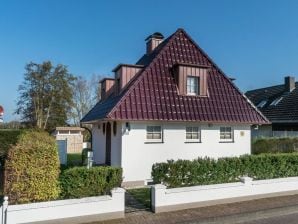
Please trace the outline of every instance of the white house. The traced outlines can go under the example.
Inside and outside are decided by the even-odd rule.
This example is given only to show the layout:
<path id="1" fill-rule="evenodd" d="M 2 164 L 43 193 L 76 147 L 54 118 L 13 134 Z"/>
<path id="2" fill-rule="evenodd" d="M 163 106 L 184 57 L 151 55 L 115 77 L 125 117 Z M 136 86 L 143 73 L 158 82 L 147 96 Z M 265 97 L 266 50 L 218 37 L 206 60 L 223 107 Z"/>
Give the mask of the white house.
<path id="1" fill-rule="evenodd" d="M 155 33 L 147 38 L 147 51 L 141 59 L 134 65 L 120 64 L 113 71 L 116 77 L 103 79 L 101 83 L 102 89 L 102 100 L 82 119 L 82 123 L 92 124 L 92 144 L 95 163 L 123 167 L 124 184 L 141 184 L 151 180 L 151 170 L 153 163 L 162 162 L 172 159 L 193 159 L 206 156 L 216 158 L 220 157 L 237 156 L 250 153 L 251 125 L 267 124 L 268 120 L 260 113 L 208 56 L 189 36 L 183 29 L 179 29 L 165 40 L 162 34 Z"/>

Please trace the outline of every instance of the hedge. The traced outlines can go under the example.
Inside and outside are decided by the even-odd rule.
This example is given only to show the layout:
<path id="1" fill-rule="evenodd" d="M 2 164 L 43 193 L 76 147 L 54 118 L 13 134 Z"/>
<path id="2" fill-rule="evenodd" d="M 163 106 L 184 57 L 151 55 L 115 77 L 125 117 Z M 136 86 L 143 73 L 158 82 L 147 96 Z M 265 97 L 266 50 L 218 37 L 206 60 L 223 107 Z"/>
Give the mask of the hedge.
<path id="1" fill-rule="evenodd" d="M 163 163 L 157 163 L 153 165 L 152 172 L 152 176 L 155 183 L 162 183 L 169 187 L 176 187 L 189 186 L 213 184 L 237 182 L 241 176 L 248 176 L 257 180 L 264 179 L 280 178 L 285 177 L 298 176 L 298 156 L 297 152 L 292 154 L 273 154 L 251 155 L 229 158 L 221 158 L 217 160 L 208 158 L 200 158 L 192 161 L 186 160 L 170 161 Z"/>
<path id="2" fill-rule="evenodd" d="M 4 194 L 8 196 L 10 203 L 22 203 L 51 200 L 58 198 L 60 192 L 58 183 L 60 170 L 59 158 L 58 157 L 58 152 L 54 138 L 45 132 L 31 131 L 26 131 L 20 135 L 15 146 L 11 147 L 8 151 L 7 157 L 5 163 L 4 186 Z"/>
<path id="3" fill-rule="evenodd" d="M 102 167 L 91 167 L 89 170 L 85 167 L 75 167 L 66 169 L 61 173 L 60 178 L 61 193 L 60 198 L 66 199 L 71 198 L 78 198 L 85 197 L 102 195 L 109 194 L 112 188 L 120 186 L 122 181 L 122 169 L 114 167 L 106 167 L 100 166 Z"/>
<path id="4" fill-rule="evenodd" d="M 297 152 L 298 150 L 298 138 L 266 138 L 264 139 L 259 139 L 255 140 L 252 144 L 252 152 L 253 154 L 270 153 L 288 153 Z"/>
<path id="5" fill-rule="evenodd" d="M 20 130 L 12 130 L 2 129 L 4 130 L 0 130 L 0 159 L 2 163 L 3 161 L 3 160 L 6 156 L 9 148 L 17 143 L 18 140 L 20 136 L 24 131 Z"/>

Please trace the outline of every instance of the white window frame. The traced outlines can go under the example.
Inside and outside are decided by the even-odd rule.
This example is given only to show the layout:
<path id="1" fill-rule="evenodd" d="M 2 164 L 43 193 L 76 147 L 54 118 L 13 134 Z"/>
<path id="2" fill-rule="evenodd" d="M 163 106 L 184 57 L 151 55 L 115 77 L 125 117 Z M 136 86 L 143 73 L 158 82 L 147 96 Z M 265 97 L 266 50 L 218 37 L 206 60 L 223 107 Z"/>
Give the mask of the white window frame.
<path id="1" fill-rule="evenodd" d="M 185 129 L 185 142 L 188 143 L 200 143 L 201 141 L 201 128 L 198 126 L 186 126 Z M 198 138 L 187 138 L 187 135 L 188 133 L 192 135 L 196 133 L 198 136 Z M 191 129 L 191 131 L 189 131 L 186 129 Z M 194 129 L 197 129 L 197 131 L 194 131 Z"/>
<path id="2" fill-rule="evenodd" d="M 187 95 L 189 95 L 194 96 L 199 95 L 199 89 L 200 77 L 188 75 L 186 78 L 186 89 Z M 195 81 L 190 83 L 189 84 L 189 79 L 191 80 L 191 79 Z"/>
<path id="3" fill-rule="evenodd" d="M 220 126 L 219 135 L 220 142 L 234 142 L 234 132 L 233 127 L 229 126 Z M 224 129 L 223 133 L 224 133 L 223 139 L 222 136 L 222 129 Z M 232 138 L 227 138 L 227 135 L 230 135 L 231 137 Z M 230 131 L 227 131 L 227 129 L 230 129 Z"/>
<path id="4" fill-rule="evenodd" d="M 151 124 L 146 126 L 146 134 L 145 138 L 147 143 L 162 143 L 163 141 L 163 127 L 161 125 L 157 125 Z M 148 138 L 148 134 L 152 134 L 152 135 L 156 134 L 160 134 L 160 138 Z M 153 131 L 148 132 L 148 127 L 153 127 L 153 129 Z M 160 132 L 159 132 L 155 130 L 154 129 L 155 128 L 158 127 L 160 128 Z"/>

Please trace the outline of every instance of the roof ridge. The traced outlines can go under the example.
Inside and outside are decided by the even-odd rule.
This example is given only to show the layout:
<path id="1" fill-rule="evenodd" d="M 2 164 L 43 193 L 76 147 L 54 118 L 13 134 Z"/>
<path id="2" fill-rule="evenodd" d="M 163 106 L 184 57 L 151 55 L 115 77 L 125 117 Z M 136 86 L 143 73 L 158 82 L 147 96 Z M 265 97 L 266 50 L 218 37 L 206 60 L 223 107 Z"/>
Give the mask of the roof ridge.
<path id="1" fill-rule="evenodd" d="M 246 91 L 246 93 L 252 92 L 256 91 L 263 90 L 271 88 L 281 87 L 285 85 L 284 84 L 280 84 L 278 85 L 268 86 L 266 87 L 254 89 Z M 297 83 L 298 85 L 298 82 Z"/>
<path id="2" fill-rule="evenodd" d="M 179 28 L 171 35 L 166 39 L 168 39 L 167 43 L 163 46 L 155 57 L 140 73 L 131 83 L 131 86 L 128 86 L 125 93 L 123 93 L 123 94 L 119 100 L 113 108 L 106 116 L 111 118 L 110 115 L 115 111 L 125 98 L 133 89 L 134 86 L 137 85 L 140 80 L 140 76 L 141 78 L 143 75 L 151 66 L 158 58 L 157 56 L 161 54 L 171 42 L 174 38 L 173 37 L 177 35 L 179 32 L 184 31 L 182 28 Z"/>

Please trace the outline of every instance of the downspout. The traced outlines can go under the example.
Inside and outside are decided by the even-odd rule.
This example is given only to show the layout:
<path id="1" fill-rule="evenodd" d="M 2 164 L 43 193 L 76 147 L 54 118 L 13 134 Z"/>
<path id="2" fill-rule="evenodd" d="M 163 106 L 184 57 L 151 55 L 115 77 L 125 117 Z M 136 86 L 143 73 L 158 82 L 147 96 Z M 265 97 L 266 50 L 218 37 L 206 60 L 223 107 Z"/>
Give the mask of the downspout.
<path id="1" fill-rule="evenodd" d="M 92 139 L 93 141 L 92 131 L 88 128 L 83 126 L 81 122 L 80 125 L 80 127 L 83 128 L 89 132 L 90 136 L 90 142 L 92 152 L 93 150 L 92 144 L 93 142 Z"/>

